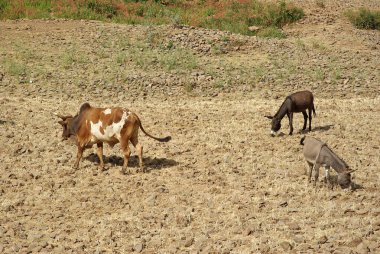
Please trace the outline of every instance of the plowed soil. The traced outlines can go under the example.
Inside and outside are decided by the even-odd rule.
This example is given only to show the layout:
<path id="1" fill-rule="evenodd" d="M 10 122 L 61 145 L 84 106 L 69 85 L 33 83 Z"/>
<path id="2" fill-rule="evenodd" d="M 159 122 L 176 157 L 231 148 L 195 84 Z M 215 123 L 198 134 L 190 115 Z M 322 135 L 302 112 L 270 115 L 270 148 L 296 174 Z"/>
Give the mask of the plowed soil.
<path id="1" fill-rule="evenodd" d="M 380 192 L 379 188 L 380 140 L 380 31 L 355 30 L 342 14 L 347 8 L 364 6 L 364 1 L 340 1 L 322 8 L 313 1 L 299 1 L 308 15 L 301 22 L 285 28 L 289 36 L 283 40 L 248 37 L 217 31 L 173 26 L 143 27 L 87 21 L 55 20 L 0 21 L 0 253 L 198 253 L 380 253 Z M 138 114 L 146 130 L 156 136 L 171 135 L 173 139 L 167 143 L 160 143 L 140 134 L 147 173 L 135 172 L 138 168 L 138 161 L 133 152 L 129 164 L 132 173 L 128 175 L 119 174 L 123 160 L 119 144 L 112 148 L 105 146 L 106 171 L 93 175 L 98 163 L 95 150 L 87 149 L 77 171 L 73 169 L 76 152 L 75 143 L 61 141 L 61 127 L 53 113 L 75 114 L 83 102 L 102 107 L 123 106 Z M 337 185 L 332 191 L 321 182 L 315 187 L 307 182 L 306 165 L 299 142 L 302 135 L 309 135 L 322 139 L 354 169 L 355 191 L 343 190 Z M 270 137 L 270 121 L 263 116 L 275 113 L 287 94 L 304 89 L 314 92 L 317 116 L 312 119 L 313 132 L 301 132 L 302 114 L 295 114 L 295 133 L 290 137 L 287 117 L 283 119 L 281 135 Z M 369 7 L 380 8 L 377 1 L 365 1 Z"/>

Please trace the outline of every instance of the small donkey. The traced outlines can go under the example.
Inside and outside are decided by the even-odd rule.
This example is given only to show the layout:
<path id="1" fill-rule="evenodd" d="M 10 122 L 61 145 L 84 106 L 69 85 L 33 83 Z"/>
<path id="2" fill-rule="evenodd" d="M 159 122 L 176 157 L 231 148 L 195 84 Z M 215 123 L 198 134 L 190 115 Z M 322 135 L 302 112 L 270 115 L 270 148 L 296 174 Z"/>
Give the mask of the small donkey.
<path id="1" fill-rule="evenodd" d="M 311 132 L 312 112 L 313 112 L 315 117 L 314 101 L 313 94 L 309 91 L 300 91 L 287 96 L 286 98 L 275 115 L 273 116 L 264 116 L 272 120 L 271 135 L 274 136 L 278 132 L 281 127 L 281 121 L 286 114 L 289 119 L 289 124 L 290 130 L 289 135 L 292 135 L 293 131 L 293 113 L 298 112 L 302 112 L 304 119 L 304 124 L 302 130 L 305 130 L 307 125 L 307 120 L 309 116 L 309 130 Z M 308 110 L 309 115 L 305 111 Z"/>
<path id="2" fill-rule="evenodd" d="M 319 176 L 319 169 L 321 166 L 325 167 L 325 184 L 326 182 L 332 187 L 333 186 L 330 180 L 329 171 L 331 166 L 338 174 L 337 182 L 343 189 L 349 187 L 353 188 L 351 180 L 351 173 L 355 170 L 349 170 L 349 166 L 341 159 L 323 142 L 315 138 L 311 137 L 302 137 L 300 143 L 303 147 L 303 153 L 307 163 L 309 167 L 309 172 L 308 179 L 310 183 L 313 169 L 314 171 L 314 178 L 315 180 L 314 185 L 315 187 Z"/>

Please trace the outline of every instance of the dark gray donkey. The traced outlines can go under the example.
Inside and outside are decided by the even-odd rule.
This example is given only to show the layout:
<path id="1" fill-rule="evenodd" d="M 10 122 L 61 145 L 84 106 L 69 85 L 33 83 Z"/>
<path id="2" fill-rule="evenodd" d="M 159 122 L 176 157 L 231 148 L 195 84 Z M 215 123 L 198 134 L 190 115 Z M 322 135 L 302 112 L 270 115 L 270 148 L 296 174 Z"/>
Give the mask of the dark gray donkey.
<path id="1" fill-rule="evenodd" d="M 289 118 L 289 122 L 290 130 L 289 135 L 292 135 L 293 131 L 293 112 L 302 112 L 304 119 L 304 124 L 302 130 L 305 130 L 307 125 L 307 118 L 309 117 L 309 131 L 311 131 L 312 110 L 315 116 L 314 100 L 313 95 L 310 91 L 300 91 L 287 96 L 286 98 L 275 115 L 273 116 L 264 116 L 272 120 L 271 135 L 274 136 L 278 132 L 281 127 L 281 121 L 286 114 Z M 305 111 L 308 110 L 309 115 Z"/>
<path id="2" fill-rule="evenodd" d="M 337 182 L 343 189 L 349 187 L 353 188 L 351 180 L 351 173 L 355 170 L 350 170 L 348 165 L 340 158 L 322 141 L 312 137 L 302 137 L 300 143 L 303 147 L 303 154 L 309 167 L 309 175 L 308 179 L 310 183 L 311 181 L 312 171 L 314 171 L 314 178 L 315 180 L 314 185 L 315 187 L 319 176 L 319 169 L 321 166 L 325 167 L 325 183 L 327 183 L 332 187 L 333 186 L 330 180 L 329 170 L 331 166 L 338 174 Z"/>

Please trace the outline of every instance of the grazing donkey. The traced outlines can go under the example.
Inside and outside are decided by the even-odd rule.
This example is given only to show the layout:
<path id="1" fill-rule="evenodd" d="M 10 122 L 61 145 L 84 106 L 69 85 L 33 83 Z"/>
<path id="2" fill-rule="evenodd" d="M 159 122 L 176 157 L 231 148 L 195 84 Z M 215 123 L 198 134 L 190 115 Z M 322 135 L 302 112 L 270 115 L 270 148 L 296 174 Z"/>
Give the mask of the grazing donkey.
<path id="1" fill-rule="evenodd" d="M 314 178 L 315 180 L 314 185 L 315 187 L 319 176 L 319 169 L 321 166 L 325 167 L 325 183 L 328 183 L 332 188 L 333 186 L 330 180 L 329 171 L 331 166 L 338 174 L 337 182 L 343 189 L 349 187 L 349 186 L 353 187 L 351 183 L 351 173 L 355 170 L 349 170 L 349 166 L 341 159 L 323 142 L 315 138 L 311 137 L 302 137 L 300 143 L 303 147 L 303 153 L 307 163 L 309 167 L 309 172 L 308 179 L 311 183 L 311 176 L 314 169 Z"/>
<path id="2" fill-rule="evenodd" d="M 300 91 L 287 96 L 277 112 L 274 116 L 264 116 L 272 120 L 271 135 L 274 136 L 278 132 L 281 127 L 281 121 L 286 114 L 289 118 L 289 122 L 290 130 L 289 135 L 292 135 L 293 131 L 293 112 L 302 112 L 304 117 L 304 121 L 303 130 L 305 130 L 307 125 L 307 118 L 309 117 L 309 131 L 311 131 L 312 111 L 316 115 L 314 106 L 314 102 L 313 94 L 309 91 Z M 307 114 L 305 110 L 308 110 L 309 116 Z"/>

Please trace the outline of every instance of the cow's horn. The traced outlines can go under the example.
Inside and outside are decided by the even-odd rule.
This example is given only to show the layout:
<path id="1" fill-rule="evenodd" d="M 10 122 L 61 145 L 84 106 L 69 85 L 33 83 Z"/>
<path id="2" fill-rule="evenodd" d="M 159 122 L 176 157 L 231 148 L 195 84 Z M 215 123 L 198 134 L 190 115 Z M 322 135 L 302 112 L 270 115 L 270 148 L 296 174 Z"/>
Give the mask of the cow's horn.
<path id="1" fill-rule="evenodd" d="M 52 114 L 62 119 L 63 120 L 67 119 L 69 116 L 63 116 L 57 113 L 54 113 Z"/>

